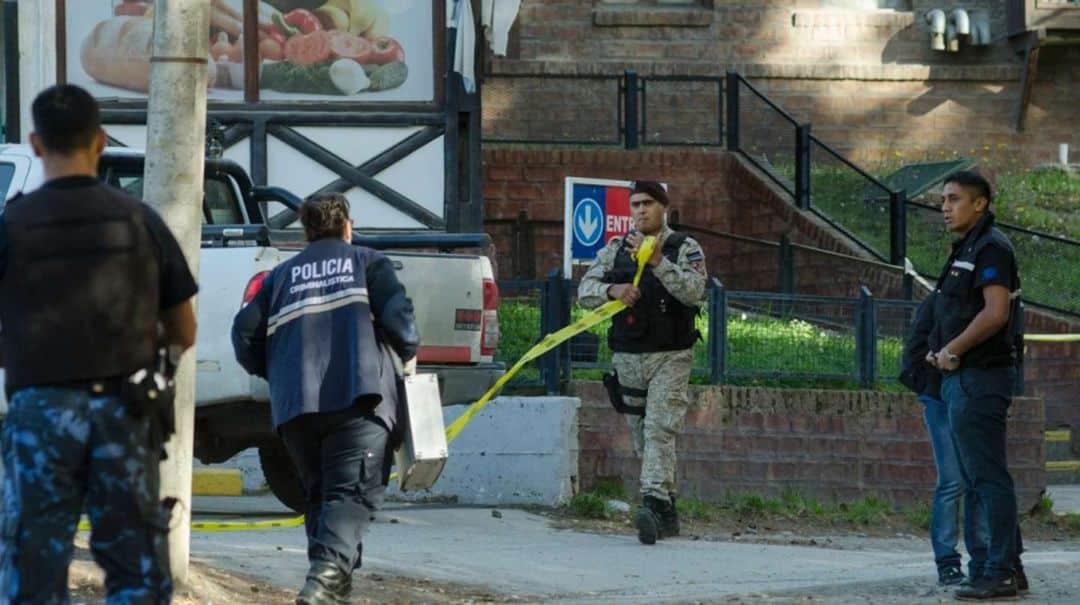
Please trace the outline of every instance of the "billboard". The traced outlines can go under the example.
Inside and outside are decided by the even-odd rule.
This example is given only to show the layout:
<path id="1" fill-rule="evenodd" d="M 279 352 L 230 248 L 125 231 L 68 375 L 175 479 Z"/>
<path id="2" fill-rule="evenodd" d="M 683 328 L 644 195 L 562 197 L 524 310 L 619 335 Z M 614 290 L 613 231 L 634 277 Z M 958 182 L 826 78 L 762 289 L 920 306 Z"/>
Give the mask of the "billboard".
<path id="1" fill-rule="evenodd" d="M 259 0 L 257 15 L 259 45 L 256 53 L 245 53 L 243 42 L 244 0 L 212 0 L 208 35 L 210 54 L 208 74 L 209 98 L 219 101 L 244 101 L 245 57 L 257 57 L 260 67 L 260 101 L 393 101 L 424 102 L 434 100 L 434 3 L 430 0 Z M 148 94 L 152 48 L 154 0 L 65 0 L 66 81 L 89 89 L 97 98 L 144 99 Z"/>

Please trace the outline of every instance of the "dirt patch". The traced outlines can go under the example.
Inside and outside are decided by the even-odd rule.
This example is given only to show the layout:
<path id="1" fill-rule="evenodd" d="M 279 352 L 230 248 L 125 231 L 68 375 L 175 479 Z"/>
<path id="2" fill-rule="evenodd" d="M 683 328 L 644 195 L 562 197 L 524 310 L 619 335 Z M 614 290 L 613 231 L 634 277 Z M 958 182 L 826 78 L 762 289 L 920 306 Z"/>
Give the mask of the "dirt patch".
<path id="1" fill-rule="evenodd" d="M 359 572 L 353 575 L 353 605 L 411 604 L 456 605 L 519 602 L 514 599 L 479 588 L 433 581 L 392 576 L 384 574 Z M 293 605 L 299 587 L 284 589 L 244 575 L 221 571 L 196 560 L 191 563 L 188 586 L 177 589 L 172 605 L 206 605 L 217 604 L 240 605 Z M 71 591 L 71 602 L 75 605 L 103 605 L 105 601 L 102 570 L 94 563 L 85 543 L 77 540 L 74 559 L 69 571 L 69 587 Z"/>
<path id="2" fill-rule="evenodd" d="M 899 513 L 881 514 L 868 523 L 857 523 L 809 514 L 801 515 L 766 514 L 739 515 L 721 507 L 715 507 L 700 516 L 681 514 L 681 535 L 692 539 L 757 542 L 817 546 L 847 549 L 875 548 L 886 542 L 893 546 L 913 541 L 923 548 L 929 528 L 907 515 Z M 1054 542 L 1066 547 L 1080 546 L 1080 524 L 1076 515 L 1065 516 L 1042 514 L 1022 517 L 1021 526 L 1025 541 Z M 634 534 L 632 513 L 614 513 L 603 519 L 582 517 L 568 508 L 556 509 L 534 509 L 530 511 L 549 517 L 554 528 L 597 533 Z"/>

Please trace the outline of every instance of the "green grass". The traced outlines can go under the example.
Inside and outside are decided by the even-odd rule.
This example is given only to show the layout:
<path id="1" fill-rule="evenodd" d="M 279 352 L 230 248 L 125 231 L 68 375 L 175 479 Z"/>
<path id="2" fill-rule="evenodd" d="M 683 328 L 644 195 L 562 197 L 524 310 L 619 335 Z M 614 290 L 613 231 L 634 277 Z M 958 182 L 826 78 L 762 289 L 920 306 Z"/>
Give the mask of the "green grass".
<path id="1" fill-rule="evenodd" d="M 793 317 L 774 317 L 782 311 L 773 308 L 770 313 L 753 314 L 729 310 L 727 330 L 727 376 L 724 383 L 736 385 L 802 388 L 859 388 L 856 379 L 854 334 L 851 329 L 819 326 Z M 499 315 L 502 335 L 495 359 L 511 365 L 539 340 L 540 311 L 537 299 L 508 298 L 501 301 Z M 608 322 L 589 329 L 599 342 L 598 363 L 602 368 L 574 368 L 573 378 L 583 380 L 598 380 L 610 365 L 611 353 L 606 341 Z M 889 378 L 898 372 L 902 341 L 897 338 L 881 338 L 878 343 L 879 375 Z M 691 381 L 696 384 L 707 384 L 709 362 L 706 341 L 708 334 L 708 317 L 704 313 L 696 320 L 703 337 L 695 346 L 695 374 Z M 539 371 L 534 362 L 526 366 L 512 384 L 539 379 Z M 900 388 L 890 380 L 880 380 L 879 389 Z M 588 311 L 576 306 L 572 312 L 575 321 Z"/>
<path id="2" fill-rule="evenodd" d="M 1080 240 L 1080 176 L 1054 170 L 1000 172 L 995 179 L 996 195 L 992 208 L 1000 221 L 1074 240 Z M 885 197 L 879 192 L 867 189 L 867 182 L 849 168 L 838 166 L 817 166 L 811 173 L 812 205 L 885 256 L 889 249 L 889 217 L 887 204 L 864 201 L 868 197 Z M 1029 300 L 1080 312 L 1080 246 L 1073 246 L 1005 229 L 1016 250 L 1025 298 Z M 951 237 L 944 229 L 940 212 L 909 206 L 907 221 L 907 254 L 920 272 L 936 276 L 947 256 Z M 882 167 L 869 172 L 883 175 L 892 171 L 892 167 Z M 922 201 L 936 203 L 931 194 Z"/>
<path id="3" fill-rule="evenodd" d="M 578 494 L 571 499 L 568 506 L 571 512 L 578 516 L 593 519 L 604 519 L 608 517 L 606 503 L 606 499 L 594 493 L 587 492 Z"/>
<path id="4" fill-rule="evenodd" d="M 875 495 L 870 495 L 850 503 L 841 503 L 838 507 L 838 515 L 847 522 L 859 525 L 868 525 L 886 520 L 893 509 L 889 503 Z"/>
<path id="5" fill-rule="evenodd" d="M 929 530 L 930 526 L 932 511 L 930 504 L 924 501 L 920 501 L 915 505 L 905 510 L 904 515 L 910 525 L 925 530 Z"/>
<path id="6" fill-rule="evenodd" d="M 1049 496 L 1043 495 L 1030 512 L 1030 516 L 1043 516 L 1052 514 L 1054 503 L 1053 499 Z"/>
<path id="7" fill-rule="evenodd" d="M 714 520 L 717 516 L 717 512 L 714 506 L 706 502 L 696 498 L 690 497 L 681 497 L 676 500 L 676 507 L 679 517 L 683 519 L 706 521 L 706 522 Z"/>
<path id="8" fill-rule="evenodd" d="M 610 477 L 598 479 L 592 493 L 604 499 L 612 499 L 625 501 L 628 499 L 625 487 L 619 478 Z"/>

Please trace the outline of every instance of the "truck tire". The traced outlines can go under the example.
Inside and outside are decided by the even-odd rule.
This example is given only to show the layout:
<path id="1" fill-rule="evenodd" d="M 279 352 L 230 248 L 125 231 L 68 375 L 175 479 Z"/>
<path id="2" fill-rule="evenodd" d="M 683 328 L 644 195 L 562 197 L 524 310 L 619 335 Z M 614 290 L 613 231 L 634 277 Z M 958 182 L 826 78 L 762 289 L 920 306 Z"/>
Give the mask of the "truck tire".
<path id="1" fill-rule="evenodd" d="M 283 446 L 279 445 L 265 445 L 259 448 L 259 458 L 262 471 L 270 490 L 280 502 L 296 512 L 303 513 L 305 509 L 305 501 L 303 489 L 298 473 Z"/>

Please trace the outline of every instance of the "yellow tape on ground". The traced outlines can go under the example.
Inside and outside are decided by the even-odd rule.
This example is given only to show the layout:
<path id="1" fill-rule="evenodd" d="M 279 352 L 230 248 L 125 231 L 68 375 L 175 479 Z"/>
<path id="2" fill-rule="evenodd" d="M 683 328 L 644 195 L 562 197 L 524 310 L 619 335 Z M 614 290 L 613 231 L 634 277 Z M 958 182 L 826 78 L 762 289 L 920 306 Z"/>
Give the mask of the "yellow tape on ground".
<path id="1" fill-rule="evenodd" d="M 572 324 L 548 335 L 523 355 L 482 397 L 472 404 L 446 430 L 447 442 L 453 441 L 469 423 L 512 378 L 528 363 L 548 352 L 572 337 L 612 317 L 627 307 L 622 301 L 614 300 L 603 305 Z M 208 532 L 243 531 L 276 528 L 289 528 L 303 525 L 305 518 L 301 515 L 287 519 L 263 521 L 238 521 L 192 522 L 192 530 Z M 637 254 L 637 269 L 633 282 L 635 286 L 639 285 L 645 266 L 655 250 L 656 238 L 649 236 L 644 238 Z M 80 532 L 91 529 L 89 523 L 84 520 L 79 525 Z M 397 474 L 393 473 L 390 480 L 396 478 Z"/>
<path id="2" fill-rule="evenodd" d="M 304 525 L 304 515 L 271 520 L 247 521 L 192 521 L 191 526 L 192 531 L 209 532 L 220 532 L 243 531 L 298 527 Z M 78 525 L 78 531 L 91 531 L 91 525 L 87 519 L 81 519 Z"/>

